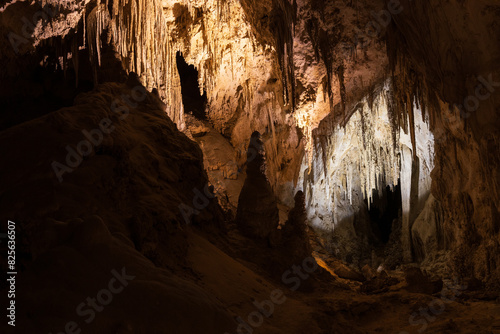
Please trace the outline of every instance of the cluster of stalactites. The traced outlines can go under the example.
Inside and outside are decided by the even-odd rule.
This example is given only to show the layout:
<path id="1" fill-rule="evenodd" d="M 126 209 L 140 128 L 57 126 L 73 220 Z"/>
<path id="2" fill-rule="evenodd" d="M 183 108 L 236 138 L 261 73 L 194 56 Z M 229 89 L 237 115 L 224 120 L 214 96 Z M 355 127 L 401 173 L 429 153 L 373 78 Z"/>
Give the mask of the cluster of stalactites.
<path id="1" fill-rule="evenodd" d="M 390 100 L 392 112 L 396 122 L 405 132 L 410 134 L 412 145 L 414 149 L 416 147 L 415 126 L 415 111 L 417 107 L 422 113 L 422 117 L 428 124 L 431 130 L 434 128 L 435 118 L 435 113 L 440 110 L 438 101 L 435 91 L 431 90 L 423 76 L 413 69 L 412 62 L 405 53 L 393 52 L 389 54 L 389 60 L 392 71 L 392 79 L 391 77 L 392 89 L 390 92 Z M 413 149 L 414 157 L 417 152 Z"/>
<path id="2" fill-rule="evenodd" d="M 102 64 L 103 48 L 104 42 L 113 48 L 120 58 L 126 71 L 136 73 L 144 86 L 150 90 L 156 88 L 160 96 L 165 103 L 168 116 L 182 129 L 184 125 L 184 114 L 179 73 L 177 69 L 176 56 L 177 52 L 181 52 L 189 63 L 195 66 L 199 74 L 198 80 L 201 93 L 208 92 L 209 105 L 213 103 L 220 109 L 228 108 L 228 110 L 217 110 L 222 117 L 234 113 L 235 103 L 224 103 L 225 94 L 232 94 L 233 87 L 242 87 L 243 101 L 241 107 L 247 110 L 253 110 L 259 101 L 254 98 L 256 85 L 261 78 L 255 78 L 256 68 L 261 69 L 255 58 L 256 53 L 260 55 L 277 51 L 274 46 L 259 44 L 239 2 L 232 0 L 217 0 L 202 2 L 182 0 L 175 4 L 180 10 L 168 7 L 171 3 L 160 0 L 105 0 L 92 7 L 91 3 L 80 10 L 81 21 L 73 27 L 73 34 L 64 38 L 62 44 L 65 49 L 71 45 L 71 53 L 76 73 L 78 70 L 78 51 L 84 48 L 88 48 L 95 84 L 99 82 L 99 68 Z M 292 52 L 291 38 L 287 35 L 283 40 L 284 50 L 280 65 L 288 82 L 284 85 L 284 101 L 293 102 L 289 86 L 293 79 L 290 75 Z M 67 64 L 68 52 L 62 54 L 63 69 Z M 81 27 L 83 33 L 77 33 Z"/>
<path id="3" fill-rule="evenodd" d="M 351 118 L 343 125 L 336 124 L 329 132 L 329 134 L 315 135 L 314 152 L 317 156 L 315 161 L 323 163 L 322 169 L 328 182 L 338 183 L 344 191 L 344 198 L 352 204 L 353 193 L 359 185 L 363 197 L 370 207 L 373 197 L 373 191 L 377 191 L 380 197 L 386 186 L 394 187 L 399 181 L 401 169 L 401 144 L 400 137 L 402 129 L 397 122 L 392 107 L 392 84 L 388 81 L 372 95 L 365 98 L 357 105 L 357 110 L 353 112 Z M 338 171 L 343 171 L 339 176 L 339 180 L 329 180 L 330 174 L 335 172 L 332 168 Z"/>
<path id="4" fill-rule="evenodd" d="M 400 148 L 398 142 L 400 128 L 395 123 L 391 121 L 391 114 L 389 98 L 389 93 L 392 87 L 387 82 L 385 86 L 371 102 L 366 97 L 363 101 L 363 107 L 359 110 L 361 126 L 354 129 L 357 138 L 360 157 L 357 162 L 357 166 L 353 166 L 349 167 L 350 175 L 346 178 L 352 182 L 352 168 L 359 170 L 360 183 L 363 196 L 367 201 L 369 207 L 372 201 L 373 190 L 377 191 L 381 197 L 382 191 L 386 186 L 392 187 L 398 183 L 400 173 L 401 165 L 399 157 Z M 397 141 L 391 140 L 396 133 Z M 349 191 L 352 192 L 352 187 L 348 186 Z"/>
<path id="5" fill-rule="evenodd" d="M 110 21 L 110 17 L 105 5 L 106 4 L 98 4 L 88 15 L 86 19 L 85 30 L 84 34 L 86 35 L 87 43 L 89 48 L 89 52 L 90 61 L 93 67 L 94 83 L 97 83 L 97 68 L 101 66 L 101 36 L 103 32 L 107 27 Z"/>
<path id="6" fill-rule="evenodd" d="M 235 103 L 224 103 L 224 94 L 232 94 L 233 87 L 242 87 L 243 101 L 242 108 L 248 111 L 254 110 L 262 101 L 255 99 L 255 89 L 262 78 L 255 78 L 256 68 L 261 71 L 262 64 L 256 61 L 255 54 L 264 55 L 275 52 L 280 53 L 279 60 L 283 79 L 283 102 L 293 105 L 293 39 L 290 34 L 293 29 L 285 29 L 288 23 L 293 22 L 293 14 L 286 1 L 277 1 L 282 4 L 276 7 L 286 14 L 281 28 L 284 33 L 280 46 L 262 45 L 258 43 L 240 2 L 232 0 L 217 0 L 202 2 L 182 0 L 174 5 L 181 6 L 181 15 L 185 15 L 188 20 L 178 20 L 179 12 L 161 0 L 108 0 L 98 2 L 93 8 L 90 2 L 79 11 L 81 19 L 73 28 L 73 33 L 63 38 L 62 45 L 68 50 L 61 52 L 62 68 L 66 68 L 68 55 L 72 55 L 75 71 L 78 75 L 78 51 L 87 47 L 95 84 L 99 82 L 99 69 L 103 62 L 103 43 L 112 46 L 121 60 L 126 71 L 136 73 L 144 86 L 150 90 L 156 88 L 166 107 L 167 114 L 181 129 L 184 125 L 184 115 L 179 74 L 177 69 L 176 56 L 177 52 L 183 53 L 187 61 L 195 66 L 199 74 L 200 93 L 208 92 L 209 103 L 219 106 L 221 116 L 234 114 Z M 179 34 L 183 29 L 188 32 Z M 226 93 L 220 94 L 221 89 Z"/>
<path id="7" fill-rule="evenodd" d="M 175 64 L 175 53 L 176 47 L 170 39 L 168 34 L 167 23 L 164 17 L 162 4 L 161 0 L 109 0 L 99 4 L 83 19 L 84 48 L 88 44 L 90 61 L 93 68 L 94 82 L 98 82 L 98 69 L 101 65 L 101 54 L 103 33 L 107 32 L 108 44 L 113 45 L 116 52 L 120 55 L 125 69 L 129 72 L 135 72 L 139 77 L 143 85 L 150 90 L 156 88 L 168 107 L 167 111 L 171 119 L 179 125 L 184 124 L 180 86 L 180 82 Z"/>
<path id="8" fill-rule="evenodd" d="M 214 91 L 218 83 L 216 79 L 221 66 L 225 66 L 223 58 L 225 53 L 229 52 L 231 61 L 230 67 L 232 71 L 234 59 L 232 46 L 221 43 L 221 38 L 220 34 L 223 29 L 231 29 L 233 1 L 217 0 L 215 7 L 210 5 L 210 1 L 204 4 L 202 10 L 194 6 L 192 1 L 182 1 L 178 4 L 186 9 L 186 16 L 190 16 L 191 20 L 184 22 L 177 22 L 177 17 L 173 20 L 166 16 L 161 0 L 113 0 L 113 13 L 110 13 L 110 27 L 113 38 L 113 43 L 121 57 L 127 70 L 136 72 L 144 85 L 149 89 L 157 88 L 166 105 L 169 116 L 179 127 L 183 127 L 184 122 L 180 80 L 176 62 L 176 53 L 180 52 L 190 57 L 199 74 L 198 80 L 201 94 L 205 91 Z M 193 35 L 185 36 L 179 36 L 173 32 L 179 29 L 179 24 L 188 24 L 187 30 L 192 31 Z M 249 53 L 243 57 L 244 69 L 243 77 L 249 78 L 251 70 L 247 67 L 246 62 L 253 57 Z M 199 28 L 201 33 L 201 39 L 194 36 Z M 194 44 L 197 50 L 191 50 Z M 232 74 L 233 80 L 236 75 Z"/>
<path id="9" fill-rule="evenodd" d="M 404 103 L 415 103 L 410 108 L 403 111 L 398 109 L 399 105 L 394 100 L 399 88 L 395 88 L 392 80 L 388 80 L 382 89 L 378 90 L 374 96 L 365 98 L 360 103 L 348 122 L 342 126 L 338 125 L 331 131 L 327 145 L 315 146 L 317 152 L 323 152 L 331 147 L 347 155 L 340 157 L 333 155 L 333 159 L 340 159 L 332 164 L 345 172 L 341 177 L 341 182 L 345 192 L 344 197 L 352 202 L 352 197 L 354 174 L 358 175 L 362 194 L 370 207 L 374 190 L 381 196 L 386 186 L 393 187 L 398 184 L 402 171 L 402 160 L 403 151 L 410 150 L 413 158 L 419 154 L 420 159 L 427 159 L 427 165 L 432 166 L 433 147 L 429 141 L 433 141 L 429 128 L 430 110 L 426 116 L 422 104 L 417 103 L 418 97 L 408 97 L 409 101 Z M 323 161 L 323 169 L 327 171 L 328 161 Z M 326 158 L 332 155 L 322 153 Z"/>

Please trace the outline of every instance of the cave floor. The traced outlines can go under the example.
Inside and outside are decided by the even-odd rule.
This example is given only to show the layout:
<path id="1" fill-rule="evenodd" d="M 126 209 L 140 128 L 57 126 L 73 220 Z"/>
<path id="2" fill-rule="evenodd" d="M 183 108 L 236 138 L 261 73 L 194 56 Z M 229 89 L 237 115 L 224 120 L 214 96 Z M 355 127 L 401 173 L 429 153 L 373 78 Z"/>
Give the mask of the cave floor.
<path id="1" fill-rule="evenodd" d="M 253 259 L 265 260 L 268 250 L 250 246 L 251 242 L 247 240 L 235 231 L 229 231 L 225 245 L 214 246 L 201 232 L 193 230 L 188 233 L 189 246 L 188 261 L 197 279 L 196 283 L 212 295 L 216 296 L 236 319 L 240 317 L 248 324 L 253 321 L 250 315 L 257 310 L 253 302 L 262 303 L 270 300 L 274 289 L 281 289 L 286 299 L 280 304 L 273 304 L 273 311 L 260 326 L 252 327 L 255 333 L 396 333 L 500 333 L 500 302 L 496 301 L 488 301 L 475 298 L 466 292 L 458 291 L 455 299 L 452 294 L 447 297 L 456 301 L 449 301 L 439 294 L 432 295 L 407 292 L 404 281 L 390 287 L 389 291 L 373 294 L 360 293 L 360 283 L 352 280 L 340 278 L 327 270 L 317 270 L 301 282 L 305 288 L 293 292 L 294 284 L 286 284 L 264 270 L 261 264 L 241 258 L 237 248 L 247 247 L 254 255 Z M 391 276 L 402 278 L 402 272 L 390 272 Z M 322 264 L 334 261 L 328 258 Z"/>

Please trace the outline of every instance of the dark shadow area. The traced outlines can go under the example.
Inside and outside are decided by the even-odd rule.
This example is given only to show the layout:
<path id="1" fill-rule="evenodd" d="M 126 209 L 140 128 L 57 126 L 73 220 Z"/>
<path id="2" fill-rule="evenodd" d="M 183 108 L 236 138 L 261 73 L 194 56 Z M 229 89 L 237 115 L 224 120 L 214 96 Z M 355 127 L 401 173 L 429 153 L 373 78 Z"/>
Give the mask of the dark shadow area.
<path id="1" fill-rule="evenodd" d="M 401 193 L 401 188 L 399 183 L 392 189 L 388 186 L 382 190 L 381 197 L 377 191 L 373 191 L 372 203 L 368 211 L 373 232 L 379 239 L 382 243 L 386 244 L 389 240 L 391 233 L 392 233 L 393 221 L 398 218 L 398 213 L 402 206 Z"/>
<path id="2" fill-rule="evenodd" d="M 179 51 L 176 55 L 177 68 L 179 73 L 181 84 L 182 99 L 185 112 L 191 112 L 197 118 L 201 120 L 207 120 L 205 109 L 207 99 L 206 92 L 202 95 L 200 94 L 200 90 L 198 82 L 198 72 L 193 65 L 188 65 Z"/>
<path id="3" fill-rule="evenodd" d="M 73 106 L 75 98 L 79 94 L 90 91 L 95 87 L 95 83 L 114 82 L 124 82 L 127 77 L 121 63 L 112 47 L 103 43 L 101 51 L 101 64 L 98 68 L 98 78 L 94 78 L 92 65 L 89 59 L 88 48 L 80 50 L 74 55 L 68 47 L 62 52 L 48 44 L 40 47 L 36 53 L 23 56 L 18 59 L 15 68 L 11 68 L 2 73 L 3 77 L 0 81 L 0 99 L 2 103 L 2 111 L 0 115 L 0 131 L 4 130 L 40 117 L 62 108 Z M 60 40 L 54 39 L 53 44 L 62 45 Z M 68 54 L 68 58 L 63 60 L 62 53 Z"/>
<path id="4" fill-rule="evenodd" d="M 9 94 L 6 96 L 2 96 L 3 111 L 0 119 L 0 131 L 25 122 L 42 116 L 65 107 L 72 106 L 75 97 L 80 93 L 92 90 L 94 86 L 91 80 L 87 80 L 84 78 L 78 79 L 78 86 L 75 84 L 76 78 L 75 70 L 71 67 L 66 69 L 66 76 L 63 70 L 59 68 L 54 64 L 47 63 L 42 65 L 38 65 L 3 84 L 10 86 L 5 89 Z"/>

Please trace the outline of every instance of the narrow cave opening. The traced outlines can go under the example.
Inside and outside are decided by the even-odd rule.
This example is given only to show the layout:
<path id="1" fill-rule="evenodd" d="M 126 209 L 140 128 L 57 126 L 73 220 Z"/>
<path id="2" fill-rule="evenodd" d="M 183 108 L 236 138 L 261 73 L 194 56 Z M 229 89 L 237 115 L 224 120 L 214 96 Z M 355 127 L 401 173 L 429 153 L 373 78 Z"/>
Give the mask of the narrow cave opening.
<path id="1" fill-rule="evenodd" d="M 373 191 L 373 195 L 372 202 L 368 211 L 370 219 L 371 227 L 373 232 L 383 244 L 387 244 L 393 231 L 394 221 L 398 219 L 400 211 L 402 207 L 401 190 L 400 184 L 399 183 L 392 188 L 388 185 L 382 190 L 380 195 L 378 191 Z"/>
<path id="2" fill-rule="evenodd" d="M 180 77 L 181 85 L 182 99 L 185 113 L 192 113 L 197 118 L 201 120 L 207 120 L 205 110 L 207 99 L 206 91 L 201 96 L 198 81 L 198 70 L 192 65 L 187 64 L 180 51 L 176 53 L 176 61 L 178 72 Z"/>

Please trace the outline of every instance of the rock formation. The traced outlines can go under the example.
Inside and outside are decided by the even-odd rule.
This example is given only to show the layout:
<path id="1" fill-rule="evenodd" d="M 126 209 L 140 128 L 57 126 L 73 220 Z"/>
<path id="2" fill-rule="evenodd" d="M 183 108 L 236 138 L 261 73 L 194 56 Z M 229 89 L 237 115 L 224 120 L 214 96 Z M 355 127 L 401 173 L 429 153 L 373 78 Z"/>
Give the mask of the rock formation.
<path id="1" fill-rule="evenodd" d="M 258 132 L 253 132 L 247 152 L 247 158 L 246 179 L 239 197 L 236 218 L 237 225 L 244 234 L 252 237 L 269 240 L 271 233 L 278 229 L 279 216 L 276 199 L 265 173 L 265 157 L 263 149 L 263 145 Z"/>
<path id="2" fill-rule="evenodd" d="M 305 258 L 311 256 L 312 250 L 309 241 L 309 237 L 307 231 L 307 216 L 305 206 L 305 197 L 302 191 L 298 191 L 295 195 L 294 199 L 295 203 L 294 206 L 290 211 L 288 215 L 288 219 L 285 224 L 281 229 L 281 244 L 284 248 L 287 256 L 291 262 L 300 262 Z"/>
<path id="3" fill-rule="evenodd" d="M 231 328 L 232 320 L 220 303 L 193 282 L 172 274 L 186 265 L 188 245 L 184 232 L 186 222 L 201 225 L 217 225 L 222 215 L 214 200 L 209 200 L 203 210 L 194 203 L 197 191 L 202 192 L 207 183 L 200 149 L 177 130 L 174 124 L 164 113 L 162 103 L 141 86 L 107 83 L 90 93 L 80 95 L 74 105 L 1 132 L 1 150 L 11 163 L 1 165 L 1 213 L 23 227 L 18 227 L 17 266 L 23 268 L 17 282 L 18 321 L 15 332 L 24 333 L 62 331 L 69 321 L 76 320 L 82 330 L 98 333 L 145 330 L 153 332 L 165 327 L 177 332 L 198 332 L 209 328 L 215 334 Z M 112 270 L 122 273 L 122 267 L 127 275 L 134 277 L 116 298 L 122 301 L 112 303 L 92 321 L 86 322 L 89 306 L 85 306 L 79 314 L 75 310 L 79 304 L 104 289 L 113 277 Z M 143 314 L 145 305 L 140 300 L 148 300 L 158 306 L 157 311 L 147 311 L 152 318 L 145 324 Z M 199 313 L 198 322 L 182 319 L 182 314 L 189 309 Z M 23 138 L 16 147 L 10 144 L 16 139 Z M 130 98 L 130 104 L 121 99 L 125 96 Z M 119 101 L 114 109 L 112 101 Z M 54 161 L 60 164 L 55 170 Z M 25 321 L 27 313 L 31 321 Z"/>

